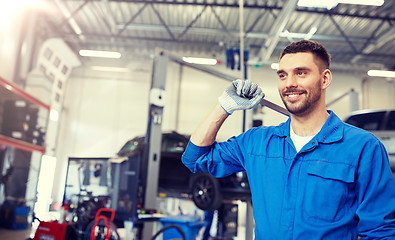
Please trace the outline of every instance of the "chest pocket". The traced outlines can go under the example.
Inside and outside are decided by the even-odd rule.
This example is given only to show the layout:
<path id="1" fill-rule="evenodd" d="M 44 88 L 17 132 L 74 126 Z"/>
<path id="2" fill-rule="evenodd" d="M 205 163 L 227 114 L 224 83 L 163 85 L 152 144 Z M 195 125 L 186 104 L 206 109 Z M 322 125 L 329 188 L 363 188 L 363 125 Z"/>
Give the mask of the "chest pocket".
<path id="1" fill-rule="evenodd" d="M 318 222 L 335 222 L 340 220 L 348 211 L 354 194 L 351 190 L 354 186 L 355 174 L 355 167 L 341 163 L 334 163 L 322 161 L 314 161 L 309 164 L 307 170 L 306 182 L 304 192 L 304 211 L 308 218 L 316 220 Z"/>

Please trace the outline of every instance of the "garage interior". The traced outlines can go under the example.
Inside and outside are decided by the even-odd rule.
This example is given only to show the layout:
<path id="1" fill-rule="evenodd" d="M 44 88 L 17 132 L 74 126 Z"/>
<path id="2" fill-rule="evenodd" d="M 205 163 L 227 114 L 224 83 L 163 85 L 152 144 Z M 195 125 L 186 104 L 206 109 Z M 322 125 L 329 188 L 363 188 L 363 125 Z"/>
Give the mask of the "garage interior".
<path id="1" fill-rule="evenodd" d="M 266 104 L 252 110 L 236 112 L 228 119 L 217 136 L 217 141 L 223 141 L 252 127 L 277 125 L 287 119 L 277 88 L 276 66 L 281 50 L 294 40 L 309 39 L 319 42 L 326 46 L 332 57 L 333 82 L 326 95 L 328 108 L 344 120 L 357 111 L 389 110 L 384 116 L 395 118 L 395 1 L 389 0 L 322 1 L 294 0 L 36 0 L 0 1 L 0 186 L 0 239 L 34 239 L 40 221 L 56 232 L 57 239 L 82 239 L 90 234 L 96 222 L 107 221 L 112 239 L 150 239 L 167 225 L 192 223 L 193 227 L 185 227 L 186 239 L 203 239 L 205 219 L 211 218 L 210 239 L 253 239 L 253 222 L 248 184 L 242 172 L 214 183 L 221 197 L 207 204 L 201 202 L 193 193 L 194 186 L 212 181 L 210 177 L 183 172 L 180 157 L 193 131 L 215 105 L 219 96 L 232 80 L 239 78 L 252 80 L 260 86 L 265 94 Z M 393 171 L 395 171 L 395 120 L 386 120 L 388 127 L 384 141 Z M 157 237 L 165 239 L 172 234 L 180 234 L 176 228 Z M 100 208 L 106 217 L 95 216 Z"/>

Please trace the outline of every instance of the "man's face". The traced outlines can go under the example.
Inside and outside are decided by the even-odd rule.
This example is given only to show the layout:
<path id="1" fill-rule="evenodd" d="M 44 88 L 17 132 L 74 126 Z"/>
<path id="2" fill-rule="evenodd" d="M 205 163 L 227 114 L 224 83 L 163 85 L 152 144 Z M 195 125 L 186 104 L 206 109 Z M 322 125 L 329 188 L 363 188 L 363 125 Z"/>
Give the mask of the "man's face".
<path id="1" fill-rule="evenodd" d="M 318 105 L 318 101 L 323 101 L 322 96 L 322 80 L 323 74 L 321 74 L 319 67 L 319 62 L 314 57 L 312 53 L 300 52 L 302 53 L 288 54 L 284 55 L 280 61 L 279 68 L 277 72 L 279 79 L 278 89 L 283 102 L 290 113 L 298 116 L 302 116 L 312 112 Z"/>

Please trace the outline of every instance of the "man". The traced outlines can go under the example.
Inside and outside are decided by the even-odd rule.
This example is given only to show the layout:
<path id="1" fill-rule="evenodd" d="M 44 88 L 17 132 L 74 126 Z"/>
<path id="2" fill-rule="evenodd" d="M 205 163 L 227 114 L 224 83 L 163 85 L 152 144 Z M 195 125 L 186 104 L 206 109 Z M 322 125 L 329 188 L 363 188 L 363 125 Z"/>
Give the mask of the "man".
<path id="1" fill-rule="evenodd" d="M 370 133 L 343 123 L 333 112 L 326 109 L 325 102 L 325 93 L 332 80 L 332 74 L 329 69 L 330 56 L 324 46 L 316 42 L 303 40 L 288 45 L 281 53 L 278 74 L 279 81 L 278 88 L 281 97 L 290 114 L 290 118 L 278 126 L 252 128 L 248 131 L 221 143 L 215 141 L 217 133 L 225 120 L 233 111 L 251 108 L 260 102 L 264 95 L 257 85 L 249 81 L 235 80 L 219 98 L 219 104 L 194 132 L 182 159 L 184 164 L 193 172 L 208 172 L 217 178 L 239 171 L 246 171 L 250 184 L 255 222 L 255 239 L 295 239 L 310 240 L 314 239 L 355 240 L 360 236 L 364 239 L 395 239 L 395 221 L 392 216 L 395 209 L 395 185 L 390 169 L 387 154 L 381 142 Z"/>

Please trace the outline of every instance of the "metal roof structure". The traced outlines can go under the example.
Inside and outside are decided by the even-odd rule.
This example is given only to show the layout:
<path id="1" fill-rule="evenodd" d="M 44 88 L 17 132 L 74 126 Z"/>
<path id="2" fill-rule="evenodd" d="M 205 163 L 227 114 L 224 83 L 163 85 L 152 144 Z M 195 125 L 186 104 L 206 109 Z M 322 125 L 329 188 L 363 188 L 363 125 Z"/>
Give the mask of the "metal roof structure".
<path id="1" fill-rule="evenodd" d="M 250 62 L 263 63 L 277 62 L 280 51 L 293 40 L 310 39 L 323 43 L 328 49 L 336 66 L 345 68 L 357 68 L 363 66 L 373 66 L 377 68 L 395 69 L 395 0 L 386 0 L 382 6 L 374 6 L 347 4 L 339 4 L 332 9 L 297 6 L 298 0 L 245 0 L 241 9 L 237 0 L 52 0 L 55 9 L 41 17 L 42 24 L 50 24 L 57 35 L 63 38 L 74 50 L 83 49 L 110 50 L 123 52 L 144 51 L 153 53 L 157 47 L 173 52 L 182 52 L 197 56 L 214 56 L 225 59 L 225 49 L 233 47 L 240 48 L 241 37 L 244 33 L 243 47 L 249 50 Z"/>

